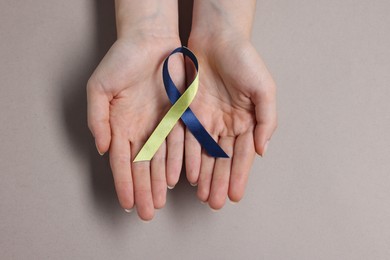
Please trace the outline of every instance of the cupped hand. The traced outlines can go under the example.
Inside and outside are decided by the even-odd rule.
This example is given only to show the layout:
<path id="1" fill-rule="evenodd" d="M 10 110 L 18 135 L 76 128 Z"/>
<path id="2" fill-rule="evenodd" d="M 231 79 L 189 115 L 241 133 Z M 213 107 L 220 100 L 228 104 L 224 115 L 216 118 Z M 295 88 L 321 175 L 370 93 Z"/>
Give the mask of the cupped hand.
<path id="1" fill-rule="evenodd" d="M 105 56 L 89 80 L 87 85 L 88 107 L 88 123 L 95 140 L 98 151 L 102 154 L 109 150 L 109 156 L 116 190 L 120 204 L 124 209 L 131 210 L 135 204 L 141 220 L 151 220 L 154 215 L 154 210 L 165 206 L 167 186 L 175 186 L 178 180 L 182 166 L 184 143 L 184 129 L 182 124 L 177 124 L 151 161 L 134 163 L 132 162 L 140 149 L 169 108 L 170 104 L 165 92 L 162 79 L 162 63 L 164 59 L 172 50 L 181 45 L 178 37 L 172 38 L 150 36 L 136 36 L 126 39 L 118 39 Z M 180 56 L 173 56 L 170 61 L 170 73 L 177 86 L 184 85 L 185 78 L 184 63 Z"/>
<path id="2" fill-rule="evenodd" d="M 198 185 L 197 195 L 201 201 L 208 202 L 210 207 L 214 209 L 221 209 L 228 197 L 233 202 L 237 202 L 242 199 L 248 177 L 256 152 L 260 155 L 264 155 L 269 141 L 277 125 L 276 102 L 276 90 L 275 83 L 259 55 L 248 39 L 241 39 L 236 35 L 208 38 L 201 35 L 200 37 L 190 37 L 188 46 L 197 55 L 200 65 L 200 83 L 197 95 L 190 107 L 205 127 L 224 150 L 231 158 L 213 158 L 206 154 L 191 133 L 187 129 L 185 139 L 185 157 L 187 178 L 192 185 Z"/>

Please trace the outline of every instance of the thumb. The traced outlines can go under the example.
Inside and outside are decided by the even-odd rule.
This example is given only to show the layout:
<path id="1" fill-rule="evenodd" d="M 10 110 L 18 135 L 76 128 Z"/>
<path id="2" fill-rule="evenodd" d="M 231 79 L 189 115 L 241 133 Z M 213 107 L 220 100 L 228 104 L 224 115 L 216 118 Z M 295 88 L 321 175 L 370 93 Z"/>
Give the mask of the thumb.
<path id="1" fill-rule="evenodd" d="M 95 139 L 96 147 L 100 156 L 107 152 L 110 146 L 111 138 L 111 131 L 109 121 L 109 100 L 107 96 L 104 92 L 101 86 L 97 83 L 89 79 L 87 86 L 88 120 L 88 125 L 91 132 Z"/>
<path id="2" fill-rule="evenodd" d="M 252 99 L 255 106 L 256 120 L 256 126 L 254 132 L 254 137 L 256 153 L 260 155 L 260 156 L 264 156 L 268 146 L 269 141 L 277 126 L 276 96 L 276 87 L 274 82 L 271 77 L 265 81 L 261 85 L 261 87 L 257 89 Z"/>

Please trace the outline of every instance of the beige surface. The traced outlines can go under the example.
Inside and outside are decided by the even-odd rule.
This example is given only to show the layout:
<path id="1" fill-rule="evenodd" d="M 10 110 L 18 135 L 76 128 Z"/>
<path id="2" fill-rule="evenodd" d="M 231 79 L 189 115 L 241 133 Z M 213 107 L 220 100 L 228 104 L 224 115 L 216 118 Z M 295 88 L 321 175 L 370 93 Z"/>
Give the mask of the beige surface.
<path id="1" fill-rule="evenodd" d="M 141 223 L 135 214 L 126 214 L 117 203 L 107 157 L 100 159 L 95 150 L 85 122 L 85 82 L 115 37 L 112 3 L 107 0 L 50 0 L 1 0 L 0 5 L 0 128 L 1 134 L 0 157 L 0 259 L 267 259 L 271 260 L 354 259 L 390 259 L 390 15 L 390 2 L 386 0 L 327 0 L 314 1 L 262 0 L 258 4 L 254 38 L 255 45 L 266 61 L 278 84 L 280 126 L 270 145 L 269 154 L 263 159 L 257 158 L 250 179 L 245 199 L 238 205 L 227 205 L 220 213 L 214 213 L 196 200 L 195 190 L 183 180 L 168 196 L 168 203 L 151 224 Z"/>

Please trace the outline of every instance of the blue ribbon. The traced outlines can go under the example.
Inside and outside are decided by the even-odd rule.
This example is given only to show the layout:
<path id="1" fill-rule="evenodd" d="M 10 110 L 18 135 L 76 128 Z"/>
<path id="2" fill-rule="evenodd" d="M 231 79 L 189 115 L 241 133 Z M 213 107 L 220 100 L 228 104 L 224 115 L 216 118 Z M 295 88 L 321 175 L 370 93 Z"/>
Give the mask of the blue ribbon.
<path id="1" fill-rule="evenodd" d="M 188 107 L 181 117 L 182 120 L 186 126 L 197 140 L 202 146 L 210 156 L 220 158 L 230 158 L 210 135 L 197 118 L 190 108 Z M 173 51 L 165 60 L 163 66 L 163 80 L 166 92 L 171 103 L 174 104 L 180 98 L 181 94 L 172 80 L 168 68 L 168 62 L 170 56 L 176 53 L 181 53 L 185 56 L 190 57 L 195 66 L 197 72 L 199 68 L 198 62 L 196 57 L 188 48 L 184 47 L 179 47 Z"/>

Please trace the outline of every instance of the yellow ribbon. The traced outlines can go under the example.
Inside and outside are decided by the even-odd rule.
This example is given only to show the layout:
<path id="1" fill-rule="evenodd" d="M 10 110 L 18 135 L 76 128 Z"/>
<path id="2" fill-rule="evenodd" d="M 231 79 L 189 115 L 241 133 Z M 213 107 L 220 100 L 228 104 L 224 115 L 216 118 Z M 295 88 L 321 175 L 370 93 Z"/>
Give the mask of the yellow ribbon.
<path id="1" fill-rule="evenodd" d="M 190 85 L 186 90 L 170 109 L 164 117 L 160 122 L 144 145 L 135 158 L 133 162 L 146 161 L 150 161 L 159 148 L 175 125 L 192 102 L 197 92 L 199 84 L 199 73 L 197 73 L 196 77 Z"/>

